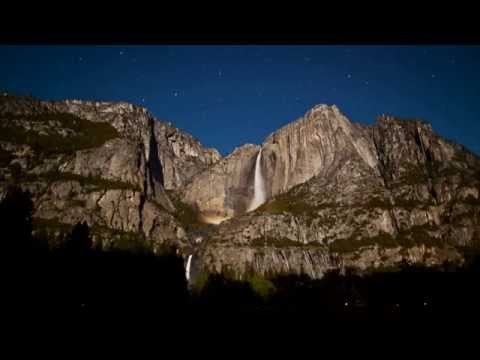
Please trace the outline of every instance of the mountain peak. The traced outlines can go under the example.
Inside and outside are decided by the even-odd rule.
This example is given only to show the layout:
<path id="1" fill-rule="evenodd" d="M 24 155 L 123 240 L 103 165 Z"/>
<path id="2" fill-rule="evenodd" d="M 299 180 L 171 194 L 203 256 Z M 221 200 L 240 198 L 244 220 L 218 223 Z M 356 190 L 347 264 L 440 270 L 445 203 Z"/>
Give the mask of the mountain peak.
<path id="1" fill-rule="evenodd" d="M 305 115 L 308 117 L 314 114 L 321 113 L 326 113 L 331 112 L 335 114 L 341 114 L 340 110 L 339 109 L 336 105 L 332 104 L 333 105 L 323 104 L 319 104 L 317 105 L 316 105 L 308 111 Z"/>

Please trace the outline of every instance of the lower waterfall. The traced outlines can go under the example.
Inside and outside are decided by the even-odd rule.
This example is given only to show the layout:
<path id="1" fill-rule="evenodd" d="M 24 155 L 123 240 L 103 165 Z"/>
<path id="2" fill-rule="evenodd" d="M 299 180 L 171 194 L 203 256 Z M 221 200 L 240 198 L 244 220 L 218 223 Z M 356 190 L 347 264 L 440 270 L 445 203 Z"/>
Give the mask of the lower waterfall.
<path id="1" fill-rule="evenodd" d="M 190 279 L 190 272 L 192 256 L 194 255 L 190 254 L 192 255 L 189 255 L 186 266 L 185 275 L 188 282 Z"/>

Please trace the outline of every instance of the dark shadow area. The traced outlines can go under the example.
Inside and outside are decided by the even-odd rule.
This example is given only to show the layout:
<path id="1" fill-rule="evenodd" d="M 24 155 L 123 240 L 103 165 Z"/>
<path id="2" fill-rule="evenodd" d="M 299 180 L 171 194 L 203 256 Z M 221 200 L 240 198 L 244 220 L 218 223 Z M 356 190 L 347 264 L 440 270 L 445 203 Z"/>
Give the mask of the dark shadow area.
<path id="1" fill-rule="evenodd" d="M 148 161 L 149 175 L 149 179 L 152 190 L 155 196 L 155 190 L 154 183 L 159 182 L 163 188 L 164 184 L 164 180 L 163 169 L 158 152 L 157 141 L 156 143 L 154 128 L 154 124 L 153 120 L 150 120 L 150 131 L 149 152 Z"/>
<path id="2" fill-rule="evenodd" d="M 1 240 L 3 249 L 1 259 L 3 274 L 6 279 L 2 292 L 3 309 L 8 315 L 16 317 L 28 317 L 57 318 L 67 321 L 75 319 L 113 318 L 118 319 L 158 317 L 172 318 L 178 315 L 179 311 L 184 311 L 188 303 L 188 292 L 184 272 L 183 259 L 175 254 L 175 249 L 167 249 L 161 257 L 145 252 L 130 253 L 125 251 L 103 251 L 93 248 L 89 226 L 85 223 L 78 223 L 66 234 L 62 245 L 53 249 L 48 248 L 49 237 L 44 231 L 32 236 L 32 208 L 29 194 L 13 187 L 0 204 L 0 224 Z"/>
<path id="3" fill-rule="evenodd" d="M 78 223 L 64 237 L 63 245 L 54 249 L 48 247 L 48 235 L 42 232 L 32 235 L 32 204 L 29 194 L 13 187 L 0 204 L 0 229 L 2 245 L 1 262 L 5 281 L 2 289 L 3 311 L 12 316 L 42 317 L 50 319 L 57 318 L 64 320 L 138 319 L 161 324 L 175 322 L 179 325 L 198 324 L 217 327 L 227 324 L 266 324 L 270 327 L 290 322 L 318 324 L 328 321 L 379 321 L 392 320 L 421 321 L 470 319 L 479 315 L 480 297 L 480 257 L 473 251 L 467 255 L 466 265 L 460 267 L 449 264 L 431 268 L 402 264 L 400 271 L 375 273 L 360 276 L 349 270 L 343 275 L 338 272 L 330 272 L 320 280 L 313 280 L 305 276 L 286 275 L 268 279 L 253 276 L 241 281 L 222 275 L 204 276 L 202 285 L 194 284 L 189 290 L 185 279 L 184 260 L 172 249 L 159 256 L 147 252 L 103 251 L 93 248 L 90 230 L 86 223 Z"/>

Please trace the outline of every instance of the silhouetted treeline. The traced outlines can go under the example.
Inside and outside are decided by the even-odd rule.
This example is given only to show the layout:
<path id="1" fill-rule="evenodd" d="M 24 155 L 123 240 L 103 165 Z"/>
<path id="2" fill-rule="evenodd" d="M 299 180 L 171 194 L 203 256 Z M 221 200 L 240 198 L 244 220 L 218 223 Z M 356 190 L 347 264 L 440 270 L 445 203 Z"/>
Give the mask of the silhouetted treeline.
<path id="1" fill-rule="evenodd" d="M 36 236 L 32 236 L 32 217 L 33 207 L 29 194 L 17 188 L 11 188 L 0 205 L 0 232 L 1 236 L 3 273 L 7 275 L 7 281 L 3 290 L 3 302 L 9 305 L 3 309 L 23 315 L 60 316 L 111 316 L 117 317 L 162 315 L 167 318 L 180 309 L 184 309 L 189 299 L 182 258 L 176 255 L 174 248 L 159 257 L 147 252 L 133 254 L 123 251 L 103 251 L 93 248 L 90 230 L 86 223 L 78 223 L 67 233 L 61 246 L 52 249 L 48 248 L 48 234 L 42 231 Z"/>
<path id="2" fill-rule="evenodd" d="M 303 319 L 347 320 L 443 318 L 468 317 L 479 314 L 480 294 L 479 288 L 480 272 L 479 257 L 474 253 L 467 258 L 467 264 L 461 268 L 447 263 L 434 269 L 404 264 L 400 271 L 379 273 L 360 276 L 349 270 L 345 276 L 337 272 L 328 273 L 322 280 L 312 280 L 305 276 L 281 276 L 271 279 L 254 276 L 242 281 L 229 279 L 222 275 L 211 275 L 199 286 L 195 284 L 188 290 L 185 278 L 183 261 L 173 249 L 160 257 L 149 253 L 131 253 L 116 251 L 102 251 L 93 247 L 90 229 L 86 223 L 78 223 L 64 236 L 64 245 L 54 249 L 48 247 L 48 234 L 42 232 L 32 235 L 32 219 L 33 207 L 29 194 L 12 187 L 0 204 L 0 227 L 3 273 L 7 279 L 1 295 L 8 305 L 3 310 L 26 314 L 87 318 L 113 316 L 117 318 L 140 317 L 147 319 L 190 319 L 190 324 L 197 319 L 210 321 L 218 315 L 221 319 L 226 314 L 251 314 L 259 320 L 264 316 L 283 319 L 289 315 Z"/>
<path id="3" fill-rule="evenodd" d="M 248 282 L 227 280 L 223 276 L 215 275 L 208 280 L 201 293 L 197 295 L 195 305 L 199 310 L 209 313 L 228 312 L 232 309 L 263 314 L 280 315 L 305 316 L 310 319 L 335 320 L 367 320 L 437 318 L 450 318 L 454 320 L 460 317 L 467 319 L 471 316 L 480 314 L 480 262 L 476 260 L 463 267 L 455 268 L 448 265 L 435 268 L 405 265 L 399 272 L 382 272 L 361 276 L 350 272 L 343 276 L 337 272 L 330 272 L 320 280 L 313 280 L 305 276 L 287 275 L 271 279 L 275 289 L 269 297 L 262 299 L 248 286 Z"/>

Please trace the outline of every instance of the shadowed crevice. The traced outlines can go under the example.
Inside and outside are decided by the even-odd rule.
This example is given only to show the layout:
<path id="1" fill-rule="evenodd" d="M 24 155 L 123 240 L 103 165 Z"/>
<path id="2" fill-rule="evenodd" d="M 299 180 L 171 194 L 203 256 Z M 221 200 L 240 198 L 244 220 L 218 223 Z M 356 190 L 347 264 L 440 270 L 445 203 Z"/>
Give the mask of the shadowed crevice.
<path id="1" fill-rule="evenodd" d="M 154 130 L 154 121 L 152 118 L 150 121 L 150 137 L 149 152 L 148 161 L 149 175 L 149 179 L 154 196 L 155 196 L 155 188 L 154 184 L 157 182 L 164 186 L 164 182 L 163 167 L 160 158 L 159 158 L 157 142 L 156 142 Z"/>

